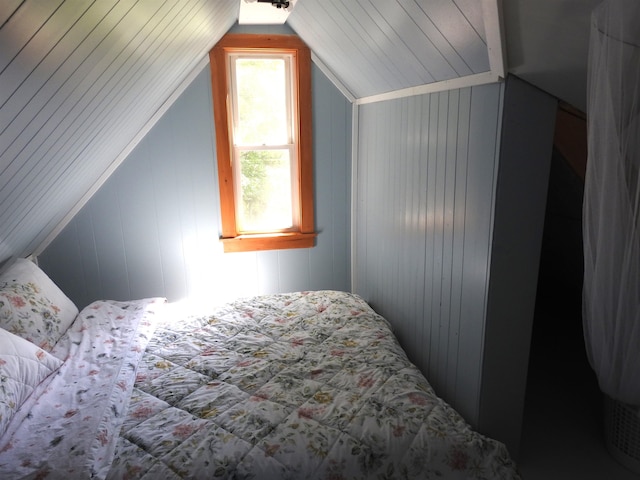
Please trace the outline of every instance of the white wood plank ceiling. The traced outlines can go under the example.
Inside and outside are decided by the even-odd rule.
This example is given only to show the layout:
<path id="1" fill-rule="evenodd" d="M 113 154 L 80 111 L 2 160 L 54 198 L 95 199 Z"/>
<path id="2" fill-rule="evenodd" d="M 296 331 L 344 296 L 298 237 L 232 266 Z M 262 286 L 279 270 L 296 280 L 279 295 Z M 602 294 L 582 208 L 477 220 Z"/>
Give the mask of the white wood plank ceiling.
<path id="1" fill-rule="evenodd" d="M 337 0 L 307 1 L 301 0 L 291 14 L 287 22 L 311 47 L 315 53 L 340 79 L 356 99 L 383 93 L 485 72 L 491 69 L 487 44 L 483 11 L 483 1 L 477 0 Z"/>
<path id="2" fill-rule="evenodd" d="M 0 258 L 29 254 L 77 203 L 119 156 L 208 50 L 236 22 L 238 0 L 125 0 L 29 0 L 5 3 L 0 3 L 0 17 L 3 21 L 0 36 Z"/>
<path id="3" fill-rule="evenodd" d="M 24 256 L 38 251 L 125 157 L 203 64 L 212 45 L 237 22 L 240 0 L 0 0 L 0 262 L 12 256 Z M 310 45 L 317 61 L 341 84 L 352 100 L 492 70 L 490 32 L 486 32 L 486 5 L 498 5 L 497 0 L 299 0 L 287 23 Z"/>

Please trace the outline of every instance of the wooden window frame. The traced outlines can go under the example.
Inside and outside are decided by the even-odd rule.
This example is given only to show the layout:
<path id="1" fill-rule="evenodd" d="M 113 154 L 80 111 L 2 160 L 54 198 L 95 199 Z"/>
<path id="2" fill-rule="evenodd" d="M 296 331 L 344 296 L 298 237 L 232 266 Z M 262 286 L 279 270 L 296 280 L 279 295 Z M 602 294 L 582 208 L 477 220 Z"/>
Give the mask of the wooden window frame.
<path id="1" fill-rule="evenodd" d="M 209 53 L 210 61 L 220 200 L 222 231 L 221 239 L 225 252 L 234 252 L 302 248 L 311 248 L 315 245 L 314 216 L 312 122 L 311 71 L 311 54 L 307 46 L 295 35 L 226 34 Z M 294 90 L 297 94 L 297 101 L 294 109 L 297 113 L 297 121 L 293 125 L 294 142 L 297 147 L 300 219 L 298 228 L 294 231 L 280 232 L 264 232 L 253 234 L 240 234 L 237 229 L 233 169 L 233 145 L 230 126 L 231 106 L 229 95 L 227 55 L 231 53 L 252 52 L 259 53 L 290 53 L 295 55 L 297 66 L 294 70 Z"/>

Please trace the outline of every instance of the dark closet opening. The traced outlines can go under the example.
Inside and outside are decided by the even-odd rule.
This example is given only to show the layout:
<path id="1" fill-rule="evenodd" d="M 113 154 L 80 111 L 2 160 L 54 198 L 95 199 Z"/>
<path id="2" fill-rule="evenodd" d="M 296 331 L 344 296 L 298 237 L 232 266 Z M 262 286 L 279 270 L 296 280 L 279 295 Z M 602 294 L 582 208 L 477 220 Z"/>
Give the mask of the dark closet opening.
<path id="1" fill-rule="evenodd" d="M 563 395 L 562 402 L 586 402 L 589 414 L 584 422 L 592 422 L 594 429 L 602 430 L 602 396 L 598 387 L 596 376 L 588 362 L 583 333 L 581 303 L 583 275 L 582 221 L 582 207 L 587 156 L 585 115 L 565 104 L 560 104 L 558 110 L 549 179 L 546 208 L 531 345 L 528 378 L 527 395 Z"/>

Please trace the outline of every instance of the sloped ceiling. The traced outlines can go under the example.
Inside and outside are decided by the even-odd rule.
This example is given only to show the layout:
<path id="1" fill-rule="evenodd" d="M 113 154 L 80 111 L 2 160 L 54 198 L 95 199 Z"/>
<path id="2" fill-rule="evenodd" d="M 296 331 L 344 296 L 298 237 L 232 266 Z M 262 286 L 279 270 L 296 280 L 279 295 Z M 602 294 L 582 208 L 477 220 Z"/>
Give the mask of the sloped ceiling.
<path id="1" fill-rule="evenodd" d="M 485 30 L 482 0 L 392 1 L 387 0 L 351 1 L 325 0 L 321 1 L 300 1 L 290 16 L 287 22 L 342 81 L 355 98 L 359 98 L 489 71 L 490 67 Z"/>
<path id="2" fill-rule="evenodd" d="M 208 50 L 234 24 L 238 11 L 238 0 L 142 0 L 138 1 L 96 0 L 28 0 L 17 2 L 3 0 L 0 6 L 0 117 L 0 259 L 30 254 L 74 207 L 123 152 Z"/>
<path id="3" fill-rule="evenodd" d="M 240 0 L 1 0 L 0 5 L 0 208 L 0 260 L 36 253 L 122 161 L 193 74 L 206 60 L 209 49 L 237 22 Z M 494 0 L 299 0 L 288 22 L 354 99 L 485 71 L 490 67 L 482 5 L 497 4 Z"/>

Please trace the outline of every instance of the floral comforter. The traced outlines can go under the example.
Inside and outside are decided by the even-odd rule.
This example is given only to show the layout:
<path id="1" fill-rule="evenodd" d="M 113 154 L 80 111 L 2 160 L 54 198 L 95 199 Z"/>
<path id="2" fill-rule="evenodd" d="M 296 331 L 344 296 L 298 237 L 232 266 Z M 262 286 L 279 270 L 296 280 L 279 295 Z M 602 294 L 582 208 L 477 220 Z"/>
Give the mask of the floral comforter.
<path id="1" fill-rule="evenodd" d="M 227 305 L 206 316 L 167 318 L 162 299 L 147 299 L 131 302 L 97 302 L 84 309 L 51 353 L 65 361 L 58 371 L 40 384 L 19 411 L 0 440 L 0 479 L 87 479 L 91 478 L 160 480 L 188 478 L 271 479 L 375 479 L 414 478 L 515 479 L 519 478 L 504 446 L 471 430 L 455 411 L 435 395 L 427 381 L 410 362 L 392 334 L 389 324 L 356 295 L 331 291 L 273 295 L 248 299 Z"/>
<path id="2" fill-rule="evenodd" d="M 331 291 L 264 296 L 235 302 L 207 316 L 160 323 L 139 366 L 130 402 L 118 439 L 108 479 L 177 479 L 181 478 L 278 479 L 370 479 L 379 478 L 514 479 L 519 478 L 504 446 L 471 430 L 461 417 L 435 394 L 425 378 L 408 360 L 386 322 L 358 296 Z"/>

